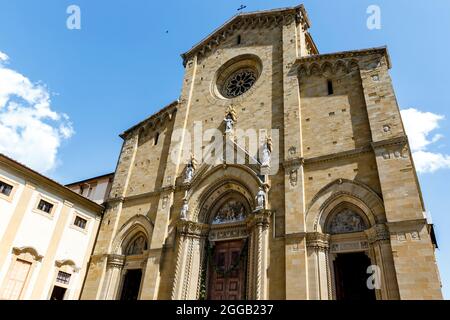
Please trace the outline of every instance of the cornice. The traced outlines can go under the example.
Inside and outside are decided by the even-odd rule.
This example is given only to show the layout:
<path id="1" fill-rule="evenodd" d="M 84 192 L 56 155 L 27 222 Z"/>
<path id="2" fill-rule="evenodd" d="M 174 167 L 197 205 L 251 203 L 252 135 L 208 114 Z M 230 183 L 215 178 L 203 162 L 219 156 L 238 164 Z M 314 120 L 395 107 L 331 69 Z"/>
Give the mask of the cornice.
<path id="1" fill-rule="evenodd" d="M 296 158 L 287 159 L 287 160 L 283 162 L 282 166 L 286 169 L 289 169 L 293 167 L 299 167 L 304 165 L 304 161 L 305 159 L 300 157 L 296 157 Z"/>
<path id="2" fill-rule="evenodd" d="M 211 51 L 235 32 L 238 28 L 254 28 L 260 26 L 269 26 L 278 25 L 282 23 L 288 23 L 293 21 L 294 19 L 298 22 L 303 24 L 305 31 L 310 27 L 310 22 L 303 4 L 298 6 L 287 8 L 237 14 L 222 25 L 205 38 L 195 45 L 189 50 L 181 55 L 183 59 L 183 65 L 186 66 L 188 60 L 192 57 L 196 55 L 202 56 Z"/>
<path id="3" fill-rule="evenodd" d="M 153 128 L 159 123 L 163 123 L 167 119 L 172 120 L 174 112 L 176 112 L 178 104 L 181 103 L 177 100 L 167 105 L 155 113 L 125 131 L 119 135 L 122 139 L 126 139 L 129 134 L 133 132 L 137 129 L 143 127 L 148 127 Z"/>
<path id="4" fill-rule="evenodd" d="M 382 140 L 370 143 L 373 149 L 374 150 L 384 147 L 398 145 L 402 145 L 408 142 L 407 137 L 408 136 L 400 136 L 394 138 Z"/>
<path id="5" fill-rule="evenodd" d="M 365 49 L 346 51 L 337 52 L 324 54 L 319 54 L 302 57 L 297 59 L 294 65 L 300 65 L 306 63 L 318 62 L 326 60 L 335 59 L 346 59 L 375 54 L 380 54 L 385 56 L 388 64 L 388 68 L 392 67 L 390 58 L 386 45 L 381 47 L 369 48 Z"/>
<path id="6" fill-rule="evenodd" d="M 306 165 L 310 165 L 318 163 L 327 162 L 339 159 L 355 157 L 361 154 L 371 152 L 372 150 L 370 146 L 365 146 L 363 147 L 349 150 L 331 154 L 315 157 L 309 158 L 305 158 L 304 160 L 304 164 Z"/>

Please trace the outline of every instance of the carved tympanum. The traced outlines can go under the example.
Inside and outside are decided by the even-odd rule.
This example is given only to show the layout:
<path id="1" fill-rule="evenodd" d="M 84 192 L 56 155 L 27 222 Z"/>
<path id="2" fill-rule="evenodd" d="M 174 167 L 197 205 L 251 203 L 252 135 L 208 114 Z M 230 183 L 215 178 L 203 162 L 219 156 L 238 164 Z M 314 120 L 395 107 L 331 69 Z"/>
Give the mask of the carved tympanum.
<path id="1" fill-rule="evenodd" d="M 329 233 L 332 234 L 346 233 L 357 232 L 367 229 L 366 223 L 364 221 L 361 216 L 350 209 L 344 209 L 333 216 L 331 221 L 329 225 Z"/>
<path id="2" fill-rule="evenodd" d="M 234 200 L 230 200 L 221 207 L 215 216 L 212 223 L 214 224 L 218 224 L 234 222 L 240 221 L 244 220 L 246 216 L 245 207 L 241 202 Z"/>
<path id="3" fill-rule="evenodd" d="M 136 237 L 128 246 L 126 250 L 126 254 L 129 255 L 137 255 L 142 254 L 144 250 L 147 250 L 147 242 L 144 236 L 143 235 L 139 235 L 141 236 Z"/>

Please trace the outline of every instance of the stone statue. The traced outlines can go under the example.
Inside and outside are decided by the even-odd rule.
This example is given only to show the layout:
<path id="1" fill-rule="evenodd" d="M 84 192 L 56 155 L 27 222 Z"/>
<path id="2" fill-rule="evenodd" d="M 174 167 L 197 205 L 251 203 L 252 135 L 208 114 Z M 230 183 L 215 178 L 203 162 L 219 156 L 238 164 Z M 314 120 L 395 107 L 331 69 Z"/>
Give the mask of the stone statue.
<path id="1" fill-rule="evenodd" d="M 266 194 L 263 188 L 261 187 L 260 186 L 258 193 L 257 191 L 256 200 L 257 205 L 256 210 L 266 209 Z"/>
<path id="2" fill-rule="evenodd" d="M 266 141 L 263 146 L 261 164 L 263 166 L 270 166 L 271 155 L 272 151 L 272 141 L 271 137 L 267 137 L 266 140 Z"/>
<path id="3" fill-rule="evenodd" d="M 189 207 L 187 199 L 185 199 L 183 200 L 183 204 L 180 214 L 180 219 L 183 220 L 187 220 L 187 218 Z"/>
<path id="4" fill-rule="evenodd" d="M 185 178 L 185 180 L 184 181 L 189 183 L 190 182 L 192 181 L 195 171 L 196 167 L 196 162 L 194 157 L 191 153 L 191 158 L 188 163 L 186 167 Z"/>
<path id="5" fill-rule="evenodd" d="M 227 109 L 225 115 L 224 121 L 225 123 L 225 133 L 229 133 L 233 131 L 234 127 L 234 125 L 237 121 L 237 113 L 233 105 L 230 105 Z"/>

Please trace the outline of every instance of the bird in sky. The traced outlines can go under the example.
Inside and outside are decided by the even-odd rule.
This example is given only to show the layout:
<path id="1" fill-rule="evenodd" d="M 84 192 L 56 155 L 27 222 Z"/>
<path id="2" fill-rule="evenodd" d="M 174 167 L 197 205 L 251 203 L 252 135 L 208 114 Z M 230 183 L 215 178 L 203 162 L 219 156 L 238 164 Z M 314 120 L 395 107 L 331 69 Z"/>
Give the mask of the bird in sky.
<path id="1" fill-rule="evenodd" d="M 244 5 L 241 4 L 239 8 L 238 7 L 237 11 L 240 11 L 246 8 L 248 6 Z"/>

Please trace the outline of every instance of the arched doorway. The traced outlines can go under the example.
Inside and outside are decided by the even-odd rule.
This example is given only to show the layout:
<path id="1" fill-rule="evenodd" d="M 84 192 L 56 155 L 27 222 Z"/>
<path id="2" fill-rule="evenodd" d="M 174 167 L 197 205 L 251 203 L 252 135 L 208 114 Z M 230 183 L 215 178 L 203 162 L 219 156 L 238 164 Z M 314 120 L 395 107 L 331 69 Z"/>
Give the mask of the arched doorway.
<path id="1" fill-rule="evenodd" d="M 123 252 L 125 256 L 122 274 L 122 283 L 120 291 L 120 300 L 138 300 L 140 294 L 142 279 L 142 263 L 144 260 L 144 254 L 147 250 L 147 240 L 144 234 L 141 232 L 132 237 L 130 241 L 123 247 Z"/>
<path id="2" fill-rule="evenodd" d="M 256 208 L 255 197 L 262 184 L 257 177 L 250 176 L 246 185 L 230 177 L 225 177 L 220 170 L 215 170 L 213 174 L 187 196 L 190 210 L 184 219 L 179 219 L 177 227 L 177 253 L 174 284 L 172 294 L 172 299 L 265 299 L 267 291 L 267 281 L 268 229 L 270 221 L 271 211 L 265 208 Z M 225 171 L 243 174 L 247 173 L 240 168 L 228 167 Z M 223 177 L 217 183 L 210 183 L 209 178 L 213 178 L 216 174 Z"/>
<path id="3" fill-rule="evenodd" d="M 331 251 L 331 255 L 333 286 L 333 291 L 335 299 L 340 300 L 376 300 L 375 287 L 368 286 L 368 278 L 371 276 L 367 272 L 372 264 L 366 234 L 363 232 L 369 228 L 369 222 L 367 218 L 356 206 L 346 203 L 342 203 L 331 212 L 326 223 L 326 232 L 330 235 Z"/>
<path id="4" fill-rule="evenodd" d="M 212 300 L 242 300 L 246 299 L 247 268 L 248 248 L 248 234 L 246 231 L 246 220 L 249 215 L 249 205 L 242 196 L 236 194 L 232 194 L 223 198 L 218 204 L 212 216 L 211 227 L 206 249 L 206 266 L 202 267 L 207 269 L 202 281 L 207 283 L 204 286 L 206 290 L 206 298 Z"/>

